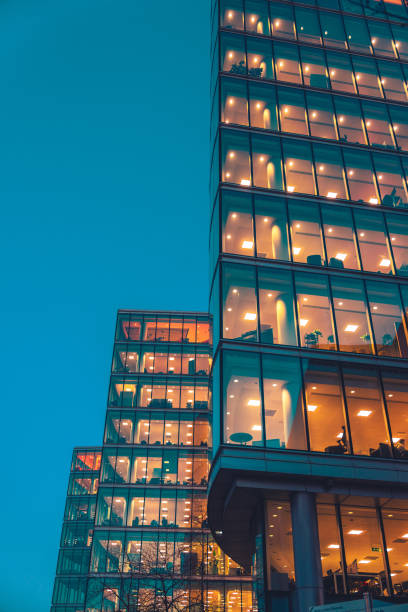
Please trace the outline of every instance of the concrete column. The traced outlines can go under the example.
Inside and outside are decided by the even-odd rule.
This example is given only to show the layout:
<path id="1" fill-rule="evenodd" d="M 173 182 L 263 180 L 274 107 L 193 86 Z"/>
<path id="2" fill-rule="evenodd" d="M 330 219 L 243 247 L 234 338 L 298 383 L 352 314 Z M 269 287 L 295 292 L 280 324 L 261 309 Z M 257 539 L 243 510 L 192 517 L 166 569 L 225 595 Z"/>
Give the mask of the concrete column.
<path id="1" fill-rule="evenodd" d="M 316 507 L 314 494 L 306 492 L 297 492 L 292 494 L 291 501 L 295 571 L 297 612 L 307 612 L 310 606 L 324 604 L 322 573 L 318 532 Z"/>
<path id="2" fill-rule="evenodd" d="M 294 313 L 293 300 L 292 296 L 281 292 L 277 297 L 275 302 L 277 322 L 277 337 L 276 339 L 277 343 L 291 346 L 296 345 L 294 317 Z"/>

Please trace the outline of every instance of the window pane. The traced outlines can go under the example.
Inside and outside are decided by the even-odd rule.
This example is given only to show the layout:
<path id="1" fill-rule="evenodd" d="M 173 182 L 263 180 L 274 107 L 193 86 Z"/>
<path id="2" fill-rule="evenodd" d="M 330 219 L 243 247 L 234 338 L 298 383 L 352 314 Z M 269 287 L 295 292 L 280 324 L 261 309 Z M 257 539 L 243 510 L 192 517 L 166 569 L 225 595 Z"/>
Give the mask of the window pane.
<path id="1" fill-rule="evenodd" d="M 361 113 L 360 104 L 355 100 L 333 96 L 337 115 L 337 121 L 340 141 L 362 144 L 367 144 L 363 128 Z"/>
<path id="2" fill-rule="evenodd" d="M 329 262 L 329 266 L 337 268 L 344 268 L 359 269 L 358 259 L 354 235 L 351 211 L 346 208 L 327 207 L 323 206 L 322 211 L 323 224 L 326 244 L 327 254 Z"/>
<path id="3" fill-rule="evenodd" d="M 384 224 L 382 215 L 371 212 L 370 213 L 355 210 L 355 219 L 356 227 L 363 267 L 364 270 L 386 274 L 392 273 L 391 259 L 386 238 Z"/>
<path id="4" fill-rule="evenodd" d="M 223 252 L 252 256 L 254 255 L 254 240 L 253 229 L 252 206 L 251 198 L 245 194 L 222 192 L 222 199 L 223 237 Z"/>
<path id="5" fill-rule="evenodd" d="M 345 33 L 343 27 L 342 21 L 337 15 L 321 12 L 319 13 L 323 39 L 325 46 L 342 49 L 346 48 Z"/>
<path id="6" fill-rule="evenodd" d="M 314 180 L 311 150 L 310 145 L 307 143 L 284 141 L 283 146 L 285 168 L 286 180 L 286 191 L 291 193 L 296 192 L 311 194 L 315 194 L 315 184 Z"/>
<path id="7" fill-rule="evenodd" d="M 374 154 L 373 158 L 383 205 L 391 207 L 404 207 L 408 201 L 405 181 L 402 168 L 398 158 L 394 156 L 378 154 Z"/>
<path id="8" fill-rule="evenodd" d="M 289 273 L 282 271 L 276 271 L 266 272 L 260 269 L 258 274 L 259 290 L 260 326 L 261 342 L 269 344 L 297 345 L 295 328 L 294 301 L 292 287 L 292 278 Z"/>
<path id="9" fill-rule="evenodd" d="M 278 590 L 283 589 L 287 592 L 294 583 L 295 579 L 293 548 L 292 526 L 290 504 L 286 502 L 268 500 L 266 503 L 266 529 L 267 535 L 265 544 L 266 548 L 266 563 L 268 570 L 267 574 L 270 581 L 270 588 Z"/>
<path id="10" fill-rule="evenodd" d="M 223 27 L 240 30 L 243 30 L 244 26 L 243 19 L 244 14 L 243 11 L 242 0 L 222 0 L 220 8 L 221 24 Z"/>
<path id="11" fill-rule="evenodd" d="M 377 283 L 369 281 L 367 284 L 367 291 L 370 307 L 372 322 L 376 341 L 377 351 L 379 355 L 390 357 L 407 357 L 407 338 L 405 324 L 403 317 L 398 288 L 394 285 L 387 283 Z"/>
<path id="12" fill-rule="evenodd" d="M 342 280 L 333 278 L 331 282 L 333 297 L 336 322 L 340 350 L 363 353 L 373 353 L 373 345 L 363 287 L 362 282 L 350 279 Z"/>
<path id="13" fill-rule="evenodd" d="M 249 76 L 258 78 L 273 79 L 274 77 L 272 58 L 272 50 L 270 41 L 256 40 L 257 39 L 247 38 L 247 54 L 248 72 Z"/>
<path id="14" fill-rule="evenodd" d="M 361 455 L 369 455 L 377 457 L 391 457 L 391 449 L 385 422 L 385 417 L 381 399 L 381 393 L 379 387 L 379 381 L 377 372 L 362 370 L 358 371 L 346 368 L 344 372 L 344 381 L 354 454 Z"/>
<path id="15" fill-rule="evenodd" d="M 304 95 L 302 91 L 294 90 L 281 87 L 278 91 L 279 103 L 279 113 L 282 131 L 291 133 L 309 135 L 306 119 L 306 115 Z"/>
<path id="16" fill-rule="evenodd" d="M 266 446 L 272 448 L 288 448 L 306 450 L 306 443 L 302 394 L 302 380 L 298 358 L 286 358 L 263 355 L 263 375 L 266 435 Z"/>
<path id="17" fill-rule="evenodd" d="M 408 445 L 408 382 L 405 374 L 386 370 L 382 375 L 387 408 L 391 428 L 394 451 L 394 455 L 398 458 L 408 459 L 408 448 L 405 447 Z"/>
<path id="18" fill-rule="evenodd" d="M 356 93 L 356 89 L 350 58 L 347 56 L 334 53 L 327 53 L 327 61 L 332 89 L 336 91 L 352 93 Z"/>
<path id="19" fill-rule="evenodd" d="M 406 596 L 406 582 L 408 579 L 408 568 L 406 558 L 406 546 L 408 530 L 408 513 L 400 510 L 383 508 L 382 513 L 383 523 L 387 545 L 388 556 L 391 573 L 391 579 L 397 596 Z"/>
<path id="20" fill-rule="evenodd" d="M 221 121 L 228 124 L 248 125 L 248 108 L 246 88 L 245 83 L 229 79 L 221 79 Z"/>
<path id="21" fill-rule="evenodd" d="M 362 105 L 369 142 L 371 145 L 394 149 L 394 141 L 387 111 L 387 109 L 382 105 L 362 101 Z"/>
<path id="22" fill-rule="evenodd" d="M 245 5 L 245 25 L 247 31 L 259 34 L 269 35 L 269 21 L 267 5 L 261 0 L 246 0 Z"/>
<path id="23" fill-rule="evenodd" d="M 295 8 L 296 27 L 299 40 L 316 44 L 321 44 L 320 28 L 317 16 L 317 12 L 299 8 Z"/>
<path id="24" fill-rule="evenodd" d="M 306 86 L 315 87 L 322 89 L 329 89 L 329 78 L 328 80 L 325 58 L 323 51 L 308 49 L 300 47 L 303 76 L 304 83 Z"/>
<path id="25" fill-rule="evenodd" d="M 272 17 L 271 28 L 271 32 L 274 38 L 278 37 L 289 38 L 295 38 L 295 25 L 292 7 L 283 5 L 277 2 L 270 2 L 270 13 Z"/>
<path id="26" fill-rule="evenodd" d="M 278 130 L 277 115 L 276 90 L 275 87 L 262 85 L 250 82 L 249 85 L 250 107 L 250 116 L 251 126 L 267 130 Z"/>
<path id="27" fill-rule="evenodd" d="M 292 46 L 279 43 L 274 44 L 275 68 L 277 79 L 282 81 L 301 84 L 302 82 L 297 48 Z"/>
<path id="28" fill-rule="evenodd" d="M 255 291 L 255 271 L 250 267 L 228 265 L 223 267 L 223 320 L 224 324 L 223 337 L 233 339 L 248 341 L 257 341 L 258 337 L 257 330 L 257 307 Z"/>
<path id="29" fill-rule="evenodd" d="M 391 245 L 397 270 L 397 274 L 406 276 L 408 273 L 408 220 L 400 215 L 391 215 L 386 214 L 388 229 L 390 235 Z"/>
<path id="30" fill-rule="evenodd" d="M 309 429 L 310 445 L 311 450 L 333 454 L 344 454 L 350 452 L 343 407 L 343 400 L 339 373 L 336 366 L 327 365 L 309 360 L 303 360 L 304 375 L 306 396 L 306 409 Z"/>
<path id="31" fill-rule="evenodd" d="M 352 57 L 355 77 L 359 94 L 380 98 L 382 97 L 382 93 L 375 60 Z"/>
<path id="32" fill-rule="evenodd" d="M 328 595 L 336 595 L 344 591 L 343 584 L 343 575 L 341 563 L 340 544 L 337 521 L 334 507 L 329 505 L 317 504 L 319 539 L 323 578 L 324 593 Z"/>
<path id="33" fill-rule="evenodd" d="M 308 109 L 308 117 L 312 136 L 329 139 L 337 139 L 337 134 L 335 129 L 334 114 L 331 98 L 326 95 L 307 92 L 306 96 Z"/>
<path id="34" fill-rule="evenodd" d="M 265 258 L 285 260 L 289 260 L 286 210 L 285 201 L 279 198 L 267 198 L 255 196 L 255 215 L 257 248 L 257 256 Z"/>
<path id="35" fill-rule="evenodd" d="M 341 506 L 341 512 L 346 559 L 348 566 L 348 586 L 351 592 L 362 593 L 370 590 L 374 595 L 382 593 L 385 586 L 385 571 L 382 550 L 382 541 L 375 509 L 346 506 Z"/>
<path id="36" fill-rule="evenodd" d="M 255 186 L 271 189 L 282 189 L 281 153 L 279 139 L 275 138 L 267 138 L 260 136 L 254 136 L 252 140 L 253 154 L 253 181 Z"/>
<path id="37" fill-rule="evenodd" d="M 344 17 L 348 45 L 350 50 L 365 53 L 371 53 L 371 43 L 368 30 L 364 20 L 346 17 Z M 349 10 L 348 8 L 343 10 Z"/>
<path id="38" fill-rule="evenodd" d="M 246 65 L 246 61 L 244 39 L 241 37 L 226 35 L 225 34 L 221 36 L 221 70 L 225 72 L 229 72 L 232 74 L 247 74 Z"/>
<path id="39" fill-rule="evenodd" d="M 392 100 L 407 102 L 407 97 L 406 84 L 399 64 L 389 62 L 379 61 L 378 64 L 380 76 L 381 84 L 386 98 Z"/>
<path id="40" fill-rule="evenodd" d="M 309 348 L 313 348 L 335 350 L 336 345 L 329 296 L 327 281 L 326 277 L 318 275 L 312 275 L 299 273 L 295 275 L 296 281 L 296 285 L 297 299 L 301 345 Z"/>
<path id="41" fill-rule="evenodd" d="M 228 182 L 244 186 L 251 186 L 251 176 L 249 152 L 249 143 L 247 135 L 226 133 L 223 132 L 222 145 L 222 161 L 223 165 L 222 172 L 222 180 Z"/>
<path id="42" fill-rule="evenodd" d="M 340 152 L 332 147 L 321 145 L 313 145 L 315 161 L 315 167 L 319 192 L 320 195 L 332 199 L 340 198 L 347 199 L 343 162 Z"/>
<path id="43" fill-rule="evenodd" d="M 389 111 L 391 116 L 392 124 L 392 129 L 397 142 L 397 149 L 399 150 L 408 151 L 408 117 L 405 108 L 400 108 L 393 106 L 389 106 Z"/>
<path id="44" fill-rule="evenodd" d="M 324 263 L 324 258 L 321 234 L 319 213 L 316 205 L 306 202 L 302 204 L 295 204 L 289 203 L 289 212 L 292 242 L 293 260 L 297 262 L 306 262 L 312 265 L 322 265 L 322 259 Z"/>
<path id="45" fill-rule="evenodd" d="M 223 355 L 224 407 L 224 441 L 228 443 L 262 446 L 261 402 L 259 377 L 260 373 L 259 355 L 225 351 Z"/>
<path id="46" fill-rule="evenodd" d="M 348 150 L 344 148 L 343 151 L 346 168 L 347 181 L 350 193 L 350 199 L 359 202 L 367 202 L 376 206 L 379 202 L 379 195 L 377 191 L 371 159 L 368 153 L 362 151 L 356 152 Z"/>

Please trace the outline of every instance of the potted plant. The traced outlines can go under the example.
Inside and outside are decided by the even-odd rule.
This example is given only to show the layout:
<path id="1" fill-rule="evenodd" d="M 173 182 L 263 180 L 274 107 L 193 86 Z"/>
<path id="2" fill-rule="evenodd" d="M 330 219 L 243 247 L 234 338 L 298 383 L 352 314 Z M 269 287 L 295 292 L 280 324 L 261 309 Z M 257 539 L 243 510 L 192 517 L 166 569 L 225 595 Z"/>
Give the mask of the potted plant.
<path id="1" fill-rule="evenodd" d="M 245 62 L 246 61 L 242 60 L 237 64 L 235 63 L 231 65 L 230 73 L 236 74 L 240 74 L 242 75 L 246 74 L 246 67 Z"/>
<path id="2" fill-rule="evenodd" d="M 318 329 L 315 329 L 315 330 L 309 333 L 305 334 L 305 343 L 307 347 L 314 347 L 318 346 L 319 340 L 319 336 L 322 336 L 322 332 Z"/>

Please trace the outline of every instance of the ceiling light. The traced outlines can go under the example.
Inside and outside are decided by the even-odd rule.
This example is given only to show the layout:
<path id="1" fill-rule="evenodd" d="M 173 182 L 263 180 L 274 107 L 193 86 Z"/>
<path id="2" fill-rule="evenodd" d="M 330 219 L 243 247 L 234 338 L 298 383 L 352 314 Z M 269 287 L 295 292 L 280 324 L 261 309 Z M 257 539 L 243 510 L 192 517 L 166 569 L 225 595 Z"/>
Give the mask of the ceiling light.
<path id="1" fill-rule="evenodd" d="M 400 438 L 394 438 L 393 436 L 392 441 L 394 443 L 395 443 L 399 442 Z"/>
<path id="2" fill-rule="evenodd" d="M 241 246 L 242 246 L 243 249 L 252 249 L 253 247 L 253 242 L 251 241 L 244 240 Z"/>
<path id="3" fill-rule="evenodd" d="M 135 358 L 134 355 L 128 355 L 128 358 L 132 360 L 136 359 Z"/>
<path id="4" fill-rule="evenodd" d="M 248 312 L 246 314 L 245 312 L 244 319 L 247 320 L 251 320 L 251 321 L 256 319 L 256 313 L 252 313 Z"/>
<path id="5" fill-rule="evenodd" d="M 255 407 L 260 406 L 260 400 L 252 399 L 251 398 L 248 402 L 248 406 L 253 406 Z"/>
<path id="6" fill-rule="evenodd" d="M 299 322 L 300 327 L 305 327 L 307 324 L 309 320 L 307 319 L 300 319 Z"/>
<path id="7" fill-rule="evenodd" d="M 384 267 L 389 267 L 391 262 L 390 263 L 390 259 L 384 258 L 380 261 L 379 266 Z"/>
<path id="8" fill-rule="evenodd" d="M 329 191 L 327 195 L 328 198 L 332 198 L 333 199 L 337 198 L 337 192 L 333 192 Z"/>
<path id="9" fill-rule="evenodd" d="M 253 431 L 262 431 L 262 429 L 261 425 L 255 425 L 250 429 Z"/>
<path id="10" fill-rule="evenodd" d="M 307 408 L 309 412 L 313 412 L 317 409 L 317 405 L 308 405 Z"/>
<path id="11" fill-rule="evenodd" d="M 250 180 L 246 179 L 241 179 L 241 183 L 240 181 L 241 186 L 250 186 L 251 183 Z"/>
<path id="12" fill-rule="evenodd" d="M 354 332 L 358 329 L 359 325 L 352 324 L 348 324 L 345 328 L 344 330 L 345 332 L 349 332 L 353 333 Z"/>
<path id="13" fill-rule="evenodd" d="M 378 203 L 378 199 L 376 198 L 370 198 L 369 201 L 370 204 L 377 205 Z"/>
<path id="14" fill-rule="evenodd" d="M 342 253 L 337 253 L 335 257 L 335 258 L 344 262 L 345 258 L 346 260 L 347 254 L 343 253 Z"/>
<path id="15" fill-rule="evenodd" d="M 301 251 L 302 250 L 301 247 L 293 247 L 293 251 L 294 255 L 298 255 Z"/>
<path id="16" fill-rule="evenodd" d="M 401 536 L 401 537 L 405 539 L 407 539 L 408 537 L 408 533 L 405 534 Z"/>
<path id="17" fill-rule="evenodd" d="M 339 549 L 340 547 L 340 545 L 336 544 L 332 544 L 328 545 L 328 548 L 331 549 Z"/>
<path id="18" fill-rule="evenodd" d="M 349 535 L 361 535 L 363 532 L 363 530 L 359 530 L 353 529 L 348 532 Z"/>
<path id="19" fill-rule="evenodd" d="M 288 186 L 287 189 L 288 192 L 294 192 L 295 188 L 294 186 Z"/>
<path id="20" fill-rule="evenodd" d="M 329 228 L 328 231 L 330 233 L 334 232 L 333 231 L 333 228 Z"/>
<path id="21" fill-rule="evenodd" d="M 366 564 L 371 563 L 371 560 L 365 559 L 361 560 L 358 562 L 361 564 Z"/>
<path id="22" fill-rule="evenodd" d="M 357 414 L 357 416 L 366 417 L 367 417 L 372 414 L 372 411 L 370 410 L 360 410 Z"/>
<path id="23" fill-rule="evenodd" d="M 231 159 L 235 158 L 235 154 L 234 152 L 230 152 L 229 155 L 229 156 Z"/>

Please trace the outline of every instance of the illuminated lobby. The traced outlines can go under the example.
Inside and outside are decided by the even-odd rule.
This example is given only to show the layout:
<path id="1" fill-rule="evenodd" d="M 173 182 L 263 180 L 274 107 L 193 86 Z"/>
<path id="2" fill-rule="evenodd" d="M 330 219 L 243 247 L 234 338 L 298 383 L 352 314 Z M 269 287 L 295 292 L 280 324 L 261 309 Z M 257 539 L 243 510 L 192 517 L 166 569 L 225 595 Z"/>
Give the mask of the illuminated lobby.
<path id="1" fill-rule="evenodd" d="M 342 0 L 273 1 L 217 0 L 212 3 L 211 147 L 210 312 L 213 318 L 213 455 L 209 478 L 208 516 L 211 530 L 222 549 L 253 574 L 255 603 L 264 612 L 304 612 L 311 606 L 361 599 L 368 592 L 375 601 L 395 605 L 408 602 L 408 166 L 408 26 L 408 10 L 400 0 L 389 2 Z"/>

